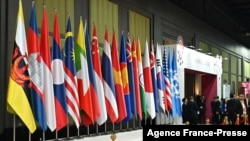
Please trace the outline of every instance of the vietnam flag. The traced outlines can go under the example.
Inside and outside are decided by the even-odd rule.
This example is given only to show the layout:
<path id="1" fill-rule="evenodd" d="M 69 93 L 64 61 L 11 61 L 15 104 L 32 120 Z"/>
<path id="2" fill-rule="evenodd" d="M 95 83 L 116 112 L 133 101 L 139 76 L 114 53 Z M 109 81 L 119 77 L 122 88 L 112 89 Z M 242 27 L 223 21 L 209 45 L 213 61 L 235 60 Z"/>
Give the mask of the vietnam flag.
<path id="1" fill-rule="evenodd" d="M 116 96 L 118 111 L 118 116 L 119 116 L 115 123 L 117 123 L 121 122 L 127 115 L 125 99 L 124 94 L 123 84 L 122 79 L 120 66 L 119 59 L 119 55 L 117 47 L 116 35 L 115 32 L 113 32 L 112 45 L 111 53 L 112 63 L 114 78 L 115 88 Z"/>

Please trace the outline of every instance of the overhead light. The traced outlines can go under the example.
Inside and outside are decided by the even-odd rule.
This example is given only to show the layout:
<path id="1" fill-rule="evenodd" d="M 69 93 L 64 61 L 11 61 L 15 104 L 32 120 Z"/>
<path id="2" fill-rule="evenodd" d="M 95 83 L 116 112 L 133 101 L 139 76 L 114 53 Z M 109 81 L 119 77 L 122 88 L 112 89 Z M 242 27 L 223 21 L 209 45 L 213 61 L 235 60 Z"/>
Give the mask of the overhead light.
<path id="1" fill-rule="evenodd" d="M 213 53 L 209 52 L 206 54 L 210 55 Z"/>
<path id="2" fill-rule="evenodd" d="M 222 58 L 225 60 L 228 60 L 228 58 L 226 57 Z"/>
<path id="3" fill-rule="evenodd" d="M 198 51 L 199 51 L 203 50 L 200 48 L 195 49 Z"/>

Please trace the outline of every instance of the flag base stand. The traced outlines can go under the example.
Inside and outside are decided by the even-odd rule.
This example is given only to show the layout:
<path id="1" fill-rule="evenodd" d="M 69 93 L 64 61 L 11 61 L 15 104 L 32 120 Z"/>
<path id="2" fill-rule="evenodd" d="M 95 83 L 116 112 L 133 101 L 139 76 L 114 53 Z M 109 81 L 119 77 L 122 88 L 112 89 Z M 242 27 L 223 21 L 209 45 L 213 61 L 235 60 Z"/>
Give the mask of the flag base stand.
<path id="1" fill-rule="evenodd" d="M 114 132 L 113 135 L 112 133 L 110 137 L 112 141 L 115 141 L 116 139 L 116 134 Z"/>

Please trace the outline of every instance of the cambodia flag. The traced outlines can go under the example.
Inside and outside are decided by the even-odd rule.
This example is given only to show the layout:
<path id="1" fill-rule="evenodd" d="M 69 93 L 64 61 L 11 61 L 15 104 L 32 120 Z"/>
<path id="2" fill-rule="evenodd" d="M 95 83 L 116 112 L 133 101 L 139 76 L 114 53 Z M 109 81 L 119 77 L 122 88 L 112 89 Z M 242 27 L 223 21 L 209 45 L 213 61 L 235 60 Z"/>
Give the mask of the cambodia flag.
<path id="1" fill-rule="evenodd" d="M 37 30 L 36 15 L 34 3 L 33 3 L 28 31 L 27 43 L 28 49 L 28 54 L 29 52 L 28 58 L 30 74 L 31 84 L 31 90 L 32 96 L 34 100 L 33 101 L 34 110 L 35 118 L 39 125 L 43 130 L 44 131 L 46 131 L 47 127 L 46 113 L 45 106 L 45 96 L 42 91 L 43 87 L 43 81 L 41 65 L 41 59 L 39 47 L 38 42 L 38 34 L 37 36 L 38 31 Z"/>

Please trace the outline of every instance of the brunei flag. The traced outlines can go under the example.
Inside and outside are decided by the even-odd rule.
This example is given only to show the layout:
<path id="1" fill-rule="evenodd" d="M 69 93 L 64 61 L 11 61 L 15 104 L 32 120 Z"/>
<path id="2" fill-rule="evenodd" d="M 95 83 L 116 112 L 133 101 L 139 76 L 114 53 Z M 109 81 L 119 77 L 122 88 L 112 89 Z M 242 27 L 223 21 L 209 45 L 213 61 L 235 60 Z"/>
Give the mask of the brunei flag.
<path id="1" fill-rule="evenodd" d="M 10 70 L 10 75 L 7 93 L 7 111 L 13 114 L 17 114 L 26 126 L 29 129 L 30 133 L 34 133 L 36 129 L 36 125 L 34 117 L 30 103 L 32 102 L 29 100 L 30 96 L 30 78 L 28 73 L 27 54 L 27 46 L 25 29 L 24 24 L 24 18 L 21 0 L 19 2 L 19 9 L 17 19 L 17 25 L 16 34 L 13 52 L 12 60 L 12 64 Z"/>

